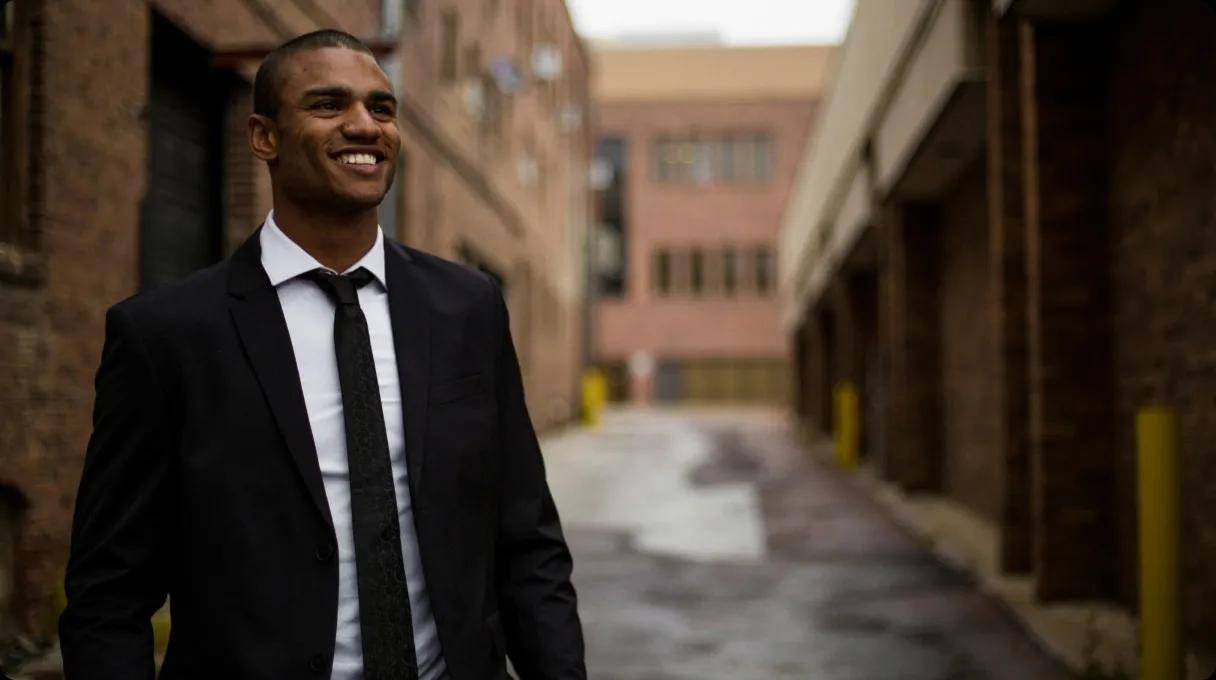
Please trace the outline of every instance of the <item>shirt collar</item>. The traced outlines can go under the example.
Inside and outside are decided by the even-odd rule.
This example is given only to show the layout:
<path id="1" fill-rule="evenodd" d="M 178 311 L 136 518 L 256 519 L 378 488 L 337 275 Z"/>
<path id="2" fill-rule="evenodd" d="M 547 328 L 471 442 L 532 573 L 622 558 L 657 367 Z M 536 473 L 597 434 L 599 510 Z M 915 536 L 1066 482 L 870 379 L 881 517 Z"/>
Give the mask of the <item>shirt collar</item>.
<path id="1" fill-rule="evenodd" d="M 259 236 L 261 251 L 261 263 L 272 285 L 276 287 L 284 282 L 316 269 L 330 269 L 319 263 L 315 258 L 287 236 L 278 226 L 274 219 L 274 214 L 272 209 L 267 216 Z M 382 229 L 378 226 L 374 243 L 367 253 L 347 270 L 341 273 L 345 274 L 362 267 L 367 269 L 386 290 L 384 235 Z"/>

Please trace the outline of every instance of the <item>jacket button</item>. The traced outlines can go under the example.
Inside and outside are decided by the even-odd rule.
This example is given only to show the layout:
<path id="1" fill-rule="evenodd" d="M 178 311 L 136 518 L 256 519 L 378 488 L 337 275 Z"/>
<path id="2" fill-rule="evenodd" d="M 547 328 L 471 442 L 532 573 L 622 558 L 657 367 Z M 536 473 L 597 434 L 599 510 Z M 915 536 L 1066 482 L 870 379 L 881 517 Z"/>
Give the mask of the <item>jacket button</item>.
<path id="1" fill-rule="evenodd" d="M 332 545 L 327 543 L 318 547 L 315 552 L 315 556 L 318 561 L 323 562 L 327 561 L 332 558 L 334 553 Z"/>
<path id="2" fill-rule="evenodd" d="M 320 654 L 315 654 L 309 661 L 309 668 L 315 673 L 323 673 L 326 669 L 326 660 L 324 656 Z"/>

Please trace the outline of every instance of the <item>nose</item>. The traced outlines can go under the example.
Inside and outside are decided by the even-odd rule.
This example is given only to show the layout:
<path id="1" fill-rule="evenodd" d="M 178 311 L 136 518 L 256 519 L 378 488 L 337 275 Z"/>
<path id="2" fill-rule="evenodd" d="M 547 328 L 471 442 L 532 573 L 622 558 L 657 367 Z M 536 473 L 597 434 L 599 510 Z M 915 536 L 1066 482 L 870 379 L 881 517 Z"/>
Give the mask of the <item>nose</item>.
<path id="1" fill-rule="evenodd" d="M 375 139 L 379 137 L 381 133 L 380 127 L 375 119 L 363 103 L 355 103 L 350 109 L 343 122 L 342 131 L 346 138 L 364 140 Z"/>

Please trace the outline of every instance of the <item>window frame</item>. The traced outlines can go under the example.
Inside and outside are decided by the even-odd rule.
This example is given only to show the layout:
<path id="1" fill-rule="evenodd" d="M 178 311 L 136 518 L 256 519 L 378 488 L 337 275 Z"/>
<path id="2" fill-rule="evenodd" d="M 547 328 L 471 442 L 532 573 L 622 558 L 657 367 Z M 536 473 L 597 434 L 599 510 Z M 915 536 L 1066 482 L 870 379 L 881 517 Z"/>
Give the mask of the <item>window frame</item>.
<path id="1" fill-rule="evenodd" d="M 705 255 L 704 250 L 698 247 L 690 248 L 689 255 L 689 292 L 694 297 L 703 297 L 706 293 L 706 278 Z"/>
<path id="2" fill-rule="evenodd" d="M 738 263 L 738 257 L 736 249 L 732 246 L 727 245 L 722 249 L 722 294 L 726 297 L 732 297 L 736 295 L 738 291 L 738 279 L 737 275 Z"/>
<path id="3" fill-rule="evenodd" d="M 753 270 L 755 290 L 759 297 L 769 297 L 773 292 L 774 284 L 773 259 L 770 247 L 766 245 L 759 245 L 752 251 L 755 262 Z"/>
<path id="4" fill-rule="evenodd" d="M 667 297 L 672 293 L 673 272 L 671 251 L 665 248 L 655 250 L 654 257 L 654 266 L 652 288 L 658 297 Z"/>
<path id="5" fill-rule="evenodd" d="M 651 156 L 652 178 L 655 183 L 690 188 L 705 188 L 717 186 L 762 186 L 771 183 L 775 174 L 776 146 L 772 131 L 728 129 L 710 134 L 695 130 L 680 133 L 662 132 L 651 137 Z"/>

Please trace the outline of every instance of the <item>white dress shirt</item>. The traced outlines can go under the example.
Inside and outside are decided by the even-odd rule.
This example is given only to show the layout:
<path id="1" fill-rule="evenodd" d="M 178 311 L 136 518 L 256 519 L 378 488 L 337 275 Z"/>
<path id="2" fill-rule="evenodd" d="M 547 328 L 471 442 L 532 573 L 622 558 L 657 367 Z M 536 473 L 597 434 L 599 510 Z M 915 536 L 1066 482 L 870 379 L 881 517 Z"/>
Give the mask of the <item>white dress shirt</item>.
<path id="1" fill-rule="evenodd" d="M 306 272 L 326 268 L 291 239 L 275 224 L 273 210 L 268 216 L 260 233 L 261 263 L 278 294 L 291 339 L 324 487 L 337 538 L 338 574 L 338 609 L 332 680 L 361 680 L 362 658 L 358 595 L 344 418 L 333 336 L 335 305 L 316 283 L 298 277 Z M 344 274 L 362 267 L 367 269 L 376 279 L 358 290 L 358 300 L 367 320 L 383 412 L 397 501 L 405 575 L 408 587 L 420 680 L 435 680 L 447 676 L 422 570 L 407 478 L 402 402 L 386 287 L 384 236 L 379 229 L 373 247 Z"/>

